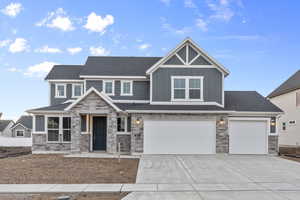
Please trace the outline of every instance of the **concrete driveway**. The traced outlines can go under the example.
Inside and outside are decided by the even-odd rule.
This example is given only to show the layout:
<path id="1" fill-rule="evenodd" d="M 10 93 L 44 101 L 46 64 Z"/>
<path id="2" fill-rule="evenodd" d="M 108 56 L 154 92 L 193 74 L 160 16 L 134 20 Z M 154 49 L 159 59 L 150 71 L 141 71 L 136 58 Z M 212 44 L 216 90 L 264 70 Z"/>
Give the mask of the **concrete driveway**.
<path id="1" fill-rule="evenodd" d="M 240 200 L 247 199 L 252 200 L 256 198 L 262 200 L 296 200 L 300 199 L 300 163 L 283 159 L 278 157 L 268 156 L 215 155 L 207 156 L 186 155 L 162 156 L 146 155 L 141 157 L 137 178 L 137 183 L 142 184 L 157 184 L 157 192 L 134 192 L 128 195 L 125 200 L 169 199 L 222 200 Z"/>

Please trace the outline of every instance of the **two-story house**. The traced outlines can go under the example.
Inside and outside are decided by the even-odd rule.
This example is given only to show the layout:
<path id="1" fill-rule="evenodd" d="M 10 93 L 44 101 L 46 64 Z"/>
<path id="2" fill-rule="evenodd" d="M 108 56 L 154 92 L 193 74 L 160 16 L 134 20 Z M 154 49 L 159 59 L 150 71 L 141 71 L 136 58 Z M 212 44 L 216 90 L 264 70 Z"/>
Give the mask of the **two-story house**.
<path id="1" fill-rule="evenodd" d="M 279 146 L 286 147 L 293 147 L 300 146 L 300 69 L 277 88 L 268 95 L 269 100 L 285 112 L 280 118 L 278 118 L 278 122 Z"/>
<path id="2" fill-rule="evenodd" d="M 220 153 L 243 154 L 261 154 L 276 153 L 278 137 L 276 130 L 276 118 L 282 111 L 255 91 L 224 91 L 224 79 L 229 75 L 229 71 L 217 61 L 210 56 L 193 41 L 188 37 L 172 50 L 165 57 L 89 57 L 84 65 L 60 65 L 54 66 L 45 79 L 49 82 L 50 105 L 27 111 L 33 115 L 32 149 L 34 153 L 45 152 L 80 152 L 103 151 L 115 154 L 118 150 L 131 153 L 158 154 L 211 154 Z"/>

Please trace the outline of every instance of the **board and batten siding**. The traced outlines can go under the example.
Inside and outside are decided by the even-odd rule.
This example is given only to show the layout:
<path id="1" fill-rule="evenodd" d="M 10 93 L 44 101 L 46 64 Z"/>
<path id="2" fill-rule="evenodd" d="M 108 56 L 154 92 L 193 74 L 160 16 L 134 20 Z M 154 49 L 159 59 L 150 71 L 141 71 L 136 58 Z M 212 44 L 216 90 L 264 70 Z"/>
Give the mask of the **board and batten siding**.
<path id="1" fill-rule="evenodd" d="M 133 95 L 131 96 L 121 96 L 121 81 L 119 80 L 115 80 L 114 87 L 115 91 L 113 96 L 109 96 L 114 100 L 149 100 L 149 92 L 150 82 L 148 81 L 133 81 Z M 101 92 L 102 91 L 103 85 L 102 80 L 86 80 L 86 91 L 92 87 L 93 87 L 99 91 Z"/>
<path id="2" fill-rule="evenodd" d="M 203 94 L 204 102 L 216 102 L 222 104 L 222 81 L 223 77 L 221 72 L 216 69 L 212 68 L 190 68 L 192 69 L 184 68 L 160 68 L 152 74 L 152 101 L 166 102 L 171 101 L 171 76 L 204 76 L 203 83 Z"/>

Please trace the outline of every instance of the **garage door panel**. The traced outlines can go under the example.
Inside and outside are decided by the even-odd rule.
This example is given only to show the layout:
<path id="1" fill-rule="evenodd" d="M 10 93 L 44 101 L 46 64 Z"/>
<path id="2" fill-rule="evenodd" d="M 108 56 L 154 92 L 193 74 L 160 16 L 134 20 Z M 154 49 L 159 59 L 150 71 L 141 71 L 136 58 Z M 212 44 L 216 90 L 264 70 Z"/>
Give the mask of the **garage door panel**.
<path id="1" fill-rule="evenodd" d="M 165 121 L 167 120 L 161 121 L 146 120 L 144 124 L 144 153 L 149 154 L 211 154 L 215 153 L 215 121 Z"/>
<path id="2" fill-rule="evenodd" d="M 231 120 L 229 123 L 229 152 L 232 154 L 267 154 L 267 121 L 259 121 L 235 120 Z"/>

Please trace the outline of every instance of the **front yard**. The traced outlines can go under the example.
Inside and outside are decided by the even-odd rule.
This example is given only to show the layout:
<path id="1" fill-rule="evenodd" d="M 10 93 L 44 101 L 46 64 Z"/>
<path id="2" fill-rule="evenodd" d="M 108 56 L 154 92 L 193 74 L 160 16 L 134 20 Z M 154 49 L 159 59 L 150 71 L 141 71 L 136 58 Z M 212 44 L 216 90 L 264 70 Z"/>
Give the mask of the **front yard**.
<path id="1" fill-rule="evenodd" d="M 139 160 L 137 159 L 121 159 L 121 163 L 118 163 L 118 159 L 108 158 L 66 158 L 61 155 L 28 155 L 24 156 L 0 159 L 0 184 L 82 184 L 105 183 L 135 183 Z"/>

